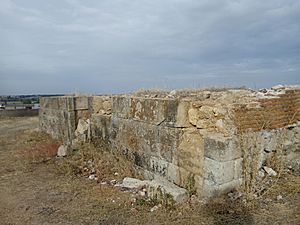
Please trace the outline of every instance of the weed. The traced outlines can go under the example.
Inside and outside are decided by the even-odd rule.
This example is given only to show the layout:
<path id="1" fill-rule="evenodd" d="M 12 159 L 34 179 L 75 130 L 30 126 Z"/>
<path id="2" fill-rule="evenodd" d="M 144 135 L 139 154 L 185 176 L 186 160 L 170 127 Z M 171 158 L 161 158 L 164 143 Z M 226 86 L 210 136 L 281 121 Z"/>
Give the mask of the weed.
<path id="1" fill-rule="evenodd" d="M 195 182 L 195 178 L 193 174 L 189 174 L 189 177 L 188 175 L 185 187 L 188 192 L 189 197 L 193 196 L 191 195 L 196 195 L 197 190 L 196 192 Z"/>

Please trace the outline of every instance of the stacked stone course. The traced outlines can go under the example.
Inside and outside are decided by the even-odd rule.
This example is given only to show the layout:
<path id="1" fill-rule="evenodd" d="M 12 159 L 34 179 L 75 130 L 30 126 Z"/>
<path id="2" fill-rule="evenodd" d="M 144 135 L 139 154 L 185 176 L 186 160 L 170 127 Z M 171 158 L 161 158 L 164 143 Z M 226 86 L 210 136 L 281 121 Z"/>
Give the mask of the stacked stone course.
<path id="1" fill-rule="evenodd" d="M 274 88 L 258 92 L 246 89 L 238 89 L 217 91 L 201 91 L 175 95 L 156 96 L 130 94 L 126 95 L 76 97 L 72 96 L 41 98 L 40 122 L 42 130 L 50 133 L 55 137 L 70 142 L 75 138 L 74 134 L 79 119 L 89 119 L 91 133 L 90 138 L 92 142 L 124 156 L 131 160 L 144 172 L 146 178 L 162 177 L 182 187 L 186 187 L 192 179 L 197 192 L 201 196 L 214 196 L 239 187 L 243 182 L 243 150 L 238 137 L 240 133 L 247 131 L 253 132 L 257 135 L 265 135 L 263 146 L 272 150 L 276 147 L 276 135 L 278 128 L 288 130 L 288 136 L 284 143 L 286 147 L 286 163 L 300 161 L 299 139 L 300 121 L 300 86 Z M 260 166 L 262 166 L 266 158 L 262 149 Z"/>

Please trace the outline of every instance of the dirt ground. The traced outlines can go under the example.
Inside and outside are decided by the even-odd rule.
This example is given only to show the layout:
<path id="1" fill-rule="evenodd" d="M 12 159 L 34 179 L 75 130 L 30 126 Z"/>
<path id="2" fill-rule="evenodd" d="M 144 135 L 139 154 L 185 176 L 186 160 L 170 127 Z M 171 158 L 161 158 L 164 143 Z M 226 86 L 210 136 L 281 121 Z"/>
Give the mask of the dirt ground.
<path id="1" fill-rule="evenodd" d="M 122 192 L 111 186 L 92 181 L 83 176 L 72 176 L 62 171 L 61 166 L 64 162 L 51 157 L 45 157 L 33 159 L 24 154 L 29 147 L 31 142 L 38 141 L 31 135 L 38 126 L 38 117 L 22 118 L 0 119 L 0 225 L 24 224 L 93 224 L 97 225 L 122 224 L 193 224 L 216 225 L 227 224 L 300 224 L 300 177 L 292 174 L 287 174 L 280 179 L 275 187 L 259 199 L 246 203 L 241 200 L 232 201 L 226 196 L 210 200 L 208 203 L 194 199 L 187 203 L 175 206 L 175 208 L 166 208 L 162 207 L 152 213 L 150 210 L 152 206 L 132 202 L 132 197 L 130 193 Z M 50 148 L 49 156 L 57 145 L 43 144 L 41 148 Z"/>

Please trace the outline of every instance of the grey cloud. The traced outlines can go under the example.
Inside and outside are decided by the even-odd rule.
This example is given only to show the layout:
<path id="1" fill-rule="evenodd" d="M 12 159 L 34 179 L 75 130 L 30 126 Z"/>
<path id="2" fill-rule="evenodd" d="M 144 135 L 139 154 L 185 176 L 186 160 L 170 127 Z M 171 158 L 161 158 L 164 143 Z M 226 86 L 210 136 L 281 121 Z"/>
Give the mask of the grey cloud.
<path id="1" fill-rule="evenodd" d="M 38 0 L 1 0 L 0 5 L 0 79 L 0 94 L 48 92 L 47 93 L 80 91 L 93 92 L 119 92 L 132 90 L 141 87 L 179 88 L 212 85 L 247 85 L 253 87 L 270 86 L 277 83 L 299 83 L 300 59 L 300 13 L 300 2 L 291 0 L 268 0 L 264 1 L 252 0 L 239 1 L 209 0 L 202 1 L 192 0 L 174 0 L 158 1 L 134 0 L 130 1 L 114 0 L 97 1 L 63 0 L 42 1 Z"/>

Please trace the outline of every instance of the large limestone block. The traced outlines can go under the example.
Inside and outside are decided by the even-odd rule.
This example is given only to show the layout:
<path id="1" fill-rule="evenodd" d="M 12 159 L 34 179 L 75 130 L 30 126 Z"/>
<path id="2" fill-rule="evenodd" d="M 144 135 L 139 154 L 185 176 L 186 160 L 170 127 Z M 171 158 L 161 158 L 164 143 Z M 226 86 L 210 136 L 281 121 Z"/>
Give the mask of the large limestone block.
<path id="1" fill-rule="evenodd" d="M 203 139 L 202 137 L 197 130 L 198 129 L 186 129 L 180 139 L 180 142 L 176 153 L 174 156 L 173 162 L 178 166 L 183 168 L 192 173 L 196 175 L 202 176 L 203 172 L 203 166 L 204 150 Z"/>
<path id="2" fill-rule="evenodd" d="M 233 180 L 231 181 L 220 185 L 216 184 L 215 183 L 208 179 L 204 179 L 202 197 L 213 197 L 221 195 L 229 192 L 233 190 L 237 189 L 242 186 L 243 180 L 241 179 Z"/>
<path id="3" fill-rule="evenodd" d="M 221 184 L 229 182 L 234 179 L 235 171 L 235 161 L 231 161 L 221 162 L 205 157 L 204 162 L 204 178 L 211 181 L 212 183 L 220 185 Z"/>
<path id="4" fill-rule="evenodd" d="M 40 107 L 42 108 L 55 109 L 59 109 L 58 97 L 41 97 L 40 100 Z"/>
<path id="5" fill-rule="evenodd" d="M 211 135 L 207 135 L 204 139 L 204 153 L 205 157 L 207 157 L 213 159 L 217 161 L 227 161 L 240 158 L 242 155 L 240 148 L 238 148 L 236 143 L 234 139 L 225 137 L 221 134 L 209 134 Z"/>
<path id="6" fill-rule="evenodd" d="M 190 102 L 188 101 L 181 101 L 178 103 L 178 107 L 177 111 L 175 127 L 180 127 L 184 128 L 191 127 L 191 124 L 189 120 L 189 116 Z"/>
<path id="7" fill-rule="evenodd" d="M 116 117 L 127 119 L 131 117 L 131 109 L 130 111 L 131 105 L 131 98 L 123 96 L 114 96 L 112 100 L 112 114 Z"/>
<path id="8" fill-rule="evenodd" d="M 162 125 L 172 127 L 180 127 L 184 125 L 180 124 L 177 124 L 178 99 L 174 99 L 152 98 L 146 98 L 136 97 L 131 99 L 131 114 L 133 119 L 136 120 L 145 122 L 157 125 Z"/>
<path id="9" fill-rule="evenodd" d="M 150 157 L 150 167 L 151 171 L 155 173 L 165 177 L 166 175 L 167 177 L 169 163 L 166 161 L 162 159 L 160 159 L 156 157 Z"/>
<path id="10" fill-rule="evenodd" d="M 182 130 L 177 128 L 159 126 L 159 127 L 155 128 L 157 129 L 157 136 L 156 140 L 158 149 L 160 154 L 160 157 L 171 163 L 173 161 L 173 157 L 176 152 L 179 145 L 179 141 L 182 134 Z"/>
<path id="11" fill-rule="evenodd" d="M 178 203 L 180 203 L 184 202 L 188 200 L 188 193 L 186 189 L 179 187 L 172 183 L 162 178 L 161 179 L 157 178 L 150 182 L 148 190 L 148 193 L 150 197 L 158 197 L 165 198 L 168 196 L 165 194 L 172 196 L 173 200 Z M 162 196 L 159 195 L 162 194 Z"/>
<path id="12" fill-rule="evenodd" d="M 75 110 L 80 110 L 89 109 L 89 98 L 86 96 L 77 96 L 79 97 L 75 97 Z"/>
<path id="13" fill-rule="evenodd" d="M 108 142 L 110 137 L 111 127 L 111 116 L 104 115 L 100 115 L 94 114 L 91 118 L 91 133 L 92 139 L 96 141 L 99 139 L 103 141 L 105 141 L 104 140 Z"/>
<path id="14" fill-rule="evenodd" d="M 139 190 L 145 188 L 147 189 L 147 193 L 148 197 L 153 198 L 160 200 L 167 200 L 164 198 L 170 198 L 167 196 L 171 196 L 175 202 L 180 203 L 185 201 L 188 200 L 188 195 L 187 190 L 184 189 L 179 187 L 172 183 L 162 178 L 158 177 L 157 177 L 153 180 L 141 180 L 133 178 L 127 177 L 126 176 L 121 184 L 117 184 L 114 186 L 130 189 Z"/>

